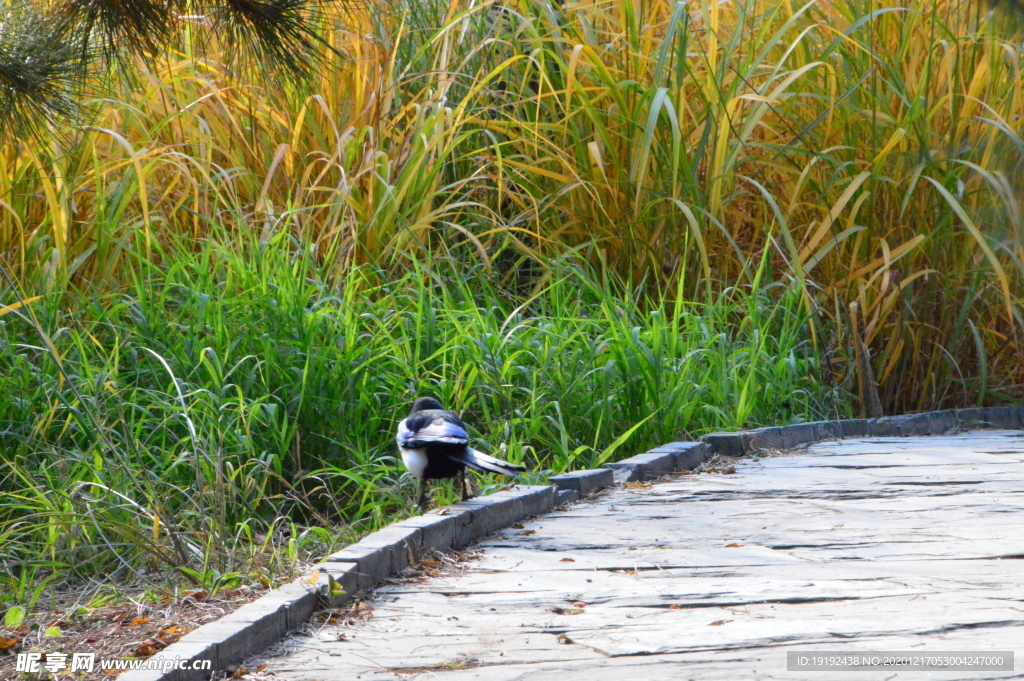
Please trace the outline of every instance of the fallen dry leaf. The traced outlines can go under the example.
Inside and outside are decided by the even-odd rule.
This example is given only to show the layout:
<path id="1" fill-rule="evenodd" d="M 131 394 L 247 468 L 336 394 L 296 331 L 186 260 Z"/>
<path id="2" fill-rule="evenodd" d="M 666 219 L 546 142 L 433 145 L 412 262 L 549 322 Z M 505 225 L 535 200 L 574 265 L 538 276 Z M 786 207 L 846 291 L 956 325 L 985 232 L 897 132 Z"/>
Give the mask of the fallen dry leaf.
<path id="1" fill-rule="evenodd" d="M 652 483 L 638 482 L 627 482 L 623 484 L 628 488 L 637 489 L 646 489 L 652 487 Z"/>
<path id="2" fill-rule="evenodd" d="M 561 644 L 572 644 L 573 642 L 571 639 L 564 635 L 559 635 L 557 638 L 557 642 Z"/>
<path id="3" fill-rule="evenodd" d="M 584 608 L 588 605 L 584 602 L 575 602 L 571 605 L 576 608 Z"/>
<path id="4" fill-rule="evenodd" d="M 722 472 L 724 474 L 735 474 L 736 470 L 735 466 L 728 466 L 724 468 L 723 467 Z"/>
<path id="5" fill-rule="evenodd" d="M 511 527 L 514 529 L 524 529 L 524 525 L 520 523 L 514 523 Z"/>
<path id="6" fill-rule="evenodd" d="M 571 558 L 563 558 L 558 562 L 575 562 L 575 560 Z"/>
<path id="7" fill-rule="evenodd" d="M 15 638 L 8 638 L 0 637 L 0 651 L 5 651 L 9 650 L 13 648 L 17 645 L 19 639 Z"/>
<path id="8" fill-rule="evenodd" d="M 536 534 L 536 530 L 526 530 L 528 531 L 518 532 L 517 535 L 520 536 L 527 536 L 534 535 Z"/>
<path id="9" fill-rule="evenodd" d="M 727 544 L 726 547 L 738 547 L 742 546 L 741 544 L 737 543 L 729 543 L 731 544 Z"/>
<path id="10" fill-rule="evenodd" d="M 677 610 L 682 609 L 682 606 L 678 604 L 673 604 L 669 606 L 669 609 L 672 609 Z"/>
<path id="11" fill-rule="evenodd" d="M 131 621 L 129 626 L 138 626 L 150 622 L 150 618 L 146 617 L 136 617 Z"/>
<path id="12" fill-rule="evenodd" d="M 714 467 L 710 467 L 712 468 L 709 468 L 704 472 L 709 473 L 719 473 L 718 469 Z"/>
<path id="13" fill-rule="evenodd" d="M 732 621 L 734 620 L 719 620 L 709 624 L 708 626 L 720 626 Z"/>
<path id="14" fill-rule="evenodd" d="M 135 654 L 140 657 L 150 657 L 165 648 L 167 644 L 156 640 L 151 640 L 142 643 L 134 649 Z"/>

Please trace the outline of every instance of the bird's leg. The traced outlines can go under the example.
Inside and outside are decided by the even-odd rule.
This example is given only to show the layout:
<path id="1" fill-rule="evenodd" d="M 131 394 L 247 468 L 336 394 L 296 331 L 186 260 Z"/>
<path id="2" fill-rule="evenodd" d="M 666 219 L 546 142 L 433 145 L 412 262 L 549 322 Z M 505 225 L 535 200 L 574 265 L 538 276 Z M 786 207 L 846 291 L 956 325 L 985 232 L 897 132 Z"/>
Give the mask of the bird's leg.
<path id="1" fill-rule="evenodd" d="M 420 480 L 419 483 L 420 491 L 418 503 L 419 508 L 422 513 L 426 512 L 427 508 L 427 480 Z"/>
<path id="2" fill-rule="evenodd" d="M 472 496 L 470 485 L 465 468 L 463 468 L 460 475 L 461 482 L 461 486 L 462 500 L 464 501 L 470 499 Z"/>

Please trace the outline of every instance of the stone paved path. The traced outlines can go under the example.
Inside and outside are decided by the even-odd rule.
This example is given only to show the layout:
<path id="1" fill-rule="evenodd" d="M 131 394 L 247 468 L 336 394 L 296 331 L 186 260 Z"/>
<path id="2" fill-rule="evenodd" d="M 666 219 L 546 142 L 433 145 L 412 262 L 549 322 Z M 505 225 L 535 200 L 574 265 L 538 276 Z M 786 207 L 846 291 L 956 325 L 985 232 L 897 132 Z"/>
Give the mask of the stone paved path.
<path id="1" fill-rule="evenodd" d="M 259 676 L 295 680 L 392 679 L 584 681 L 683 679 L 917 679 L 1024 678 L 1024 432 L 987 431 L 942 437 L 865 439 L 825 443 L 785 455 L 738 461 L 735 475 L 683 476 L 645 488 L 619 488 L 481 542 L 484 554 L 463 572 L 378 589 L 372 617 L 354 626 L 327 625 L 311 637 L 297 636 L 282 644 Z M 896 651 L 1016 651 L 1016 672 L 786 672 L 787 650 Z"/>

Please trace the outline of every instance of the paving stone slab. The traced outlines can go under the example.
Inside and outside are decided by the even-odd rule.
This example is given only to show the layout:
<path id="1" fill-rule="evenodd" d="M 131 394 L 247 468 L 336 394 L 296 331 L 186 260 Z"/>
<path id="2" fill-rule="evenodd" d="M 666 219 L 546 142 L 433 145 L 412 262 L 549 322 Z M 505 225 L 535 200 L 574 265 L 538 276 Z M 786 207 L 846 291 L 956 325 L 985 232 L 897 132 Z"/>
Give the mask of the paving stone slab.
<path id="1" fill-rule="evenodd" d="M 531 681 L 651 679 L 848 679 L 850 674 L 786 672 L 786 650 L 917 650 L 921 652 L 1019 650 L 1024 634 L 1023 591 L 1024 432 L 987 430 L 944 437 L 898 436 L 820 442 L 797 452 L 738 461 L 736 475 L 689 475 L 645 487 L 618 488 L 524 523 L 528 532 L 501 531 L 477 545 L 486 550 L 461 571 L 377 590 L 372 618 L 353 626 L 328 626 L 312 636 L 295 636 L 276 649 L 282 654 L 261 659 L 279 681 L 358 678 L 362 681 Z M 935 672 L 928 679 L 1019 678 L 1020 672 Z M 914 417 L 896 422 L 904 432 L 922 427 Z"/>

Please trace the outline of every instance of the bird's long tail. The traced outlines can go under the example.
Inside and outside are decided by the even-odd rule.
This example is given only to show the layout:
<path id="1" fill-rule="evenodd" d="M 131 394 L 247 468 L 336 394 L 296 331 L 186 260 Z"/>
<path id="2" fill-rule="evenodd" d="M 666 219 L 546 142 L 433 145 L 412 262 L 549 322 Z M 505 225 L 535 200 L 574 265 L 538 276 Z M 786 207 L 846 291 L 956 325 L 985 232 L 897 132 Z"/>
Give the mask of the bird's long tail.
<path id="1" fill-rule="evenodd" d="M 517 476 L 519 472 L 523 472 L 527 470 L 524 466 L 513 464 L 490 456 L 470 448 L 467 448 L 465 457 L 461 459 L 464 464 L 481 472 L 494 472 L 513 477 Z"/>

